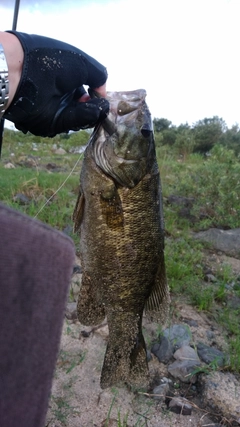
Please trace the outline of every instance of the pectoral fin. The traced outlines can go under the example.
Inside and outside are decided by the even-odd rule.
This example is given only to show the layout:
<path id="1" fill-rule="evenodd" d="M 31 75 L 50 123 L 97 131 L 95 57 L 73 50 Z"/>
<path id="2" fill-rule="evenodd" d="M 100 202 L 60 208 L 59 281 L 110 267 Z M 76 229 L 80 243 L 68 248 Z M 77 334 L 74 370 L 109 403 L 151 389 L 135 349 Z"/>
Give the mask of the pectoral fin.
<path id="1" fill-rule="evenodd" d="M 74 233 L 77 233 L 79 231 L 83 217 L 85 201 L 84 195 L 83 195 L 80 190 L 78 197 L 73 214 L 74 227 L 73 229 Z"/>
<path id="2" fill-rule="evenodd" d="M 151 293 L 148 299 L 145 304 L 145 311 L 148 317 L 149 317 L 154 321 L 159 322 L 164 325 L 168 319 L 170 300 L 169 290 L 167 282 L 165 266 L 164 257 L 164 252 L 162 252 L 159 264 L 158 270 L 153 288 Z"/>
<path id="3" fill-rule="evenodd" d="M 122 207 L 122 203 L 116 187 L 112 184 L 111 187 L 106 187 L 104 191 L 102 192 L 100 200 L 101 208 L 103 217 L 105 218 L 105 222 L 108 227 L 112 229 L 118 229 L 123 227 L 124 223 L 123 211 Z"/>

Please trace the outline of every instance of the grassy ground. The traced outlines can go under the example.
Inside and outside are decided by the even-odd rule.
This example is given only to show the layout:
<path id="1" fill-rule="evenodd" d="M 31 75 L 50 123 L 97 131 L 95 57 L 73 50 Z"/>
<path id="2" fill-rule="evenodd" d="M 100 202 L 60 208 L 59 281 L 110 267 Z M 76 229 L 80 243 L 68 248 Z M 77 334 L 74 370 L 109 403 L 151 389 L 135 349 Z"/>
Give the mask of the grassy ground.
<path id="1" fill-rule="evenodd" d="M 230 150 L 215 146 L 209 158 L 189 153 L 181 156 L 168 146 L 157 147 L 157 155 L 162 179 L 166 236 L 166 265 L 169 284 L 174 298 L 182 298 L 214 317 L 223 325 L 231 353 L 230 368 L 233 372 L 240 372 L 240 308 L 234 310 L 226 305 L 229 294 L 240 297 L 239 278 L 234 277 L 230 267 L 216 272 L 217 283 L 207 283 L 203 282 L 207 248 L 191 238 L 192 231 L 204 230 L 210 227 L 231 228 L 239 227 L 240 221 L 240 180 L 240 162 Z M 78 237 L 72 234 L 72 215 L 77 196 L 81 163 L 80 154 L 72 154 L 68 151 L 65 155 L 54 154 L 53 143 L 69 150 L 70 144 L 68 140 L 64 145 L 64 140 L 44 140 L 37 143 L 30 138 L 22 136 L 18 141 L 16 134 L 7 133 L 4 143 L 0 168 L 0 200 L 5 203 L 60 230 L 65 230 L 74 240 L 78 251 Z M 189 218 L 180 215 L 180 206 L 168 203 L 168 198 L 171 194 L 194 199 Z M 17 194 L 26 195 L 27 201 L 23 203 Z M 4 168 L 9 161 L 14 165 L 14 169 Z M 228 284 L 233 281 L 238 284 L 229 290 Z M 71 172 L 75 165 L 75 170 Z"/>

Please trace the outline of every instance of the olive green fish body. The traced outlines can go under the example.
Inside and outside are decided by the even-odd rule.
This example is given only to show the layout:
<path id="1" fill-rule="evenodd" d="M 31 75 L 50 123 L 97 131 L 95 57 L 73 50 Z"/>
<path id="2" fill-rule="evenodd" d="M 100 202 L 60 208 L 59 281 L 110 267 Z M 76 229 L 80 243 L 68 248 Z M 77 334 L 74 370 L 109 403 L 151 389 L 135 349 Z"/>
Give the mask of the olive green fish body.
<path id="1" fill-rule="evenodd" d="M 146 113 L 145 92 L 134 91 L 137 105 L 132 111 L 126 113 L 126 120 L 132 114 L 125 130 L 122 115 L 120 125 L 116 107 L 111 107 L 113 112 L 111 118 L 115 120 L 116 134 L 122 125 L 124 142 L 118 134 L 108 138 L 102 126 L 93 133 L 85 153 L 80 181 L 80 192 L 74 215 L 76 229 L 80 229 L 80 248 L 83 273 L 82 285 L 78 301 L 78 319 L 85 325 L 99 324 L 107 316 L 109 331 L 109 338 L 101 378 L 102 388 L 126 382 L 134 386 L 145 386 L 148 382 L 148 371 L 145 342 L 142 333 L 142 316 L 145 308 L 155 320 L 166 321 L 169 303 L 169 297 L 164 264 L 164 237 L 160 177 L 156 159 L 153 135 L 150 127 L 142 136 L 142 125 L 149 126 L 150 120 L 149 113 L 144 120 Z M 123 145 L 126 138 L 130 138 L 125 153 Z M 142 124 L 138 113 L 143 107 Z M 136 129 L 136 119 L 140 122 L 138 133 Z M 122 97 L 122 93 L 114 93 L 114 97 Z M 131 110 L 131 101 L 124 108 Z M 114 143 L 118 145 L 114 152 Z M 105 150 L 106 158 L 101 150 Z M 129 97 L 126 91 L 125 98 Z M 118 159 L 115 159 L 116 150 Z M 111 93 L 109 99 L 111 105 Z M 107 143 L 107 148 L 103 145 Z"/>

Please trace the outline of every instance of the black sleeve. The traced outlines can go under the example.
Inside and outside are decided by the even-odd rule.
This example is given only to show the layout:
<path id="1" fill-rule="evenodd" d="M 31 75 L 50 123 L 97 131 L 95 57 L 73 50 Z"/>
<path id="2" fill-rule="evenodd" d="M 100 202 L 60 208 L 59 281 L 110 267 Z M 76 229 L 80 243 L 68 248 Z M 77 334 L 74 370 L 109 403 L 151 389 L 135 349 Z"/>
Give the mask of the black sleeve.
<path id="1" fill-rule="evenodd" d="M 93 58 L 82 51 L 73 46 L 57 40 L 37 35 L 31 35 L 14 31 L 9 31 L 17 36 L 23 47 L 24 53 L 24 61 L 21 81 L 12 103 L 5 113 L 4 118 L 14 122 L 16 127 L 24 132 L 29 131 L 36 135 L 45 136 L 53 136 L 59 133 L 82 128 L 93 127 L 101 117 L 106 117 L 108 110 L 108 101 L 100 105 L 100 101 L 90 103 L 90 106 L 84 105 L 79 106 L 77 100 L 84 91 L 83 84 L 93 88 L 103 85 L 107 79 L 107 72 L 105 67 Z M 58 120 L 64 116 L 64 120 Z M 77 111 L 73 110 L 77 107 Z"/>
<path id="2" fill-rule="evenodd" d="M 64 69 L 68 73 L 68 77 L 71 82 L 70 85 L 70 91 L 75 87 L 81 86 L 84 84 L 94 88 L 101 86 L 105 83 L 108 77 L 106 67 L 104 66 L 95 59 L 76 47 L 62 41 L 38 35 L 32 35 L 16 31 L 6 31 L 15 35 L 21 43 L 24 51 L 25 60 L 29 61 L 33 60 L 35 64 L 39 64 L 42 72 L 46 72 L 47 69 L 55 71 L 57 80 L 58 79 L 64 88 L 65 86 L 65 81 L 67 76 L 63 75 L 60 71 Z"/>

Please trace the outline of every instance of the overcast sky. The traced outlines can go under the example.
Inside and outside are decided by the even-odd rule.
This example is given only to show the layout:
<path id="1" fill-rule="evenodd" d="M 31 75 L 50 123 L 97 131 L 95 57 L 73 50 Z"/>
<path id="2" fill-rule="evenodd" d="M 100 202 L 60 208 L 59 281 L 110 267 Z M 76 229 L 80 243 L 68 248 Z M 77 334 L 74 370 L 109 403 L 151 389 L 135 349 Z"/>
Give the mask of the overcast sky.
<path id="1" fill-rule="evenodd" d="M 153 117 L 166 118 L 176 125 L 188 122 L 190 125 L 199 120 L 216 115 L 224 119 L 229 127 L 236 123 L 240 123 L 240 61 L 239 55 L 240 43 L 240 0 L 82 0 L 38 0 L 20 0 L 20 6 L 17 27 L 19 31 L 38 34 L 60 39 L 78 47 L 102 62 L 108 68 L 108 90 L 131 90 L 141 88 L 147 89 L 147 101 Z M 0 0 L 1 30 L 11 29 L 12 25 L 15 0 Z"/>

